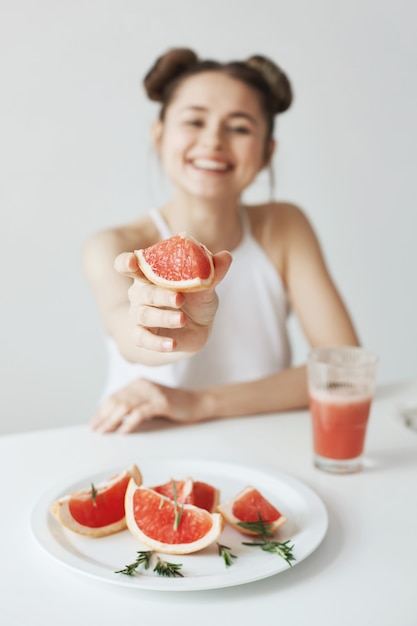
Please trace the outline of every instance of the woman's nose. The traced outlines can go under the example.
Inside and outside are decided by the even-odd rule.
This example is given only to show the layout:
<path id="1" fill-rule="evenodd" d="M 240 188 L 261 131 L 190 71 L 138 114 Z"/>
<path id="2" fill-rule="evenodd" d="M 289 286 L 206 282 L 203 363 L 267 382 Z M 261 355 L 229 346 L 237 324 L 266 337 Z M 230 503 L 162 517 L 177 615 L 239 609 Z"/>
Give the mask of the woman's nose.
<path id="1" fill-rule="evenodd" d="M 217 149 L 221 147 L 223 143 L 223 134 L 221 126 L 216 124 L 212 124 L 205 127 L 201 137 L 202 144 L 213 149 L 215 148 Z"/>

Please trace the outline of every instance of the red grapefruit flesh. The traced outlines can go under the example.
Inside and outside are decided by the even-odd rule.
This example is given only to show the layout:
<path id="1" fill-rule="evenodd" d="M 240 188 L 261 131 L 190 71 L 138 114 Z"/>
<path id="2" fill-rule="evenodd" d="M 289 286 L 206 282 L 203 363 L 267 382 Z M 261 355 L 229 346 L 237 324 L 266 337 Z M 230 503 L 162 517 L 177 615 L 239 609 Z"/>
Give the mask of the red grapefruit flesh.
<path id="1" fill-rule="evenodd" d="M 221 534 L 223 527 L 223 520 L 221 515 L 217 513 L 212 514 L 191 504 L 179 504 L 153 490 L 142 486 L 138 487 L 135 482 L 131 479 L 126 493 L 125 506 L 127 526 L 133 535 L 144 545 L 155 551 L 171 554 L 187 554 L 199 551 L 213 543 Z"/>
<path id="2" fill-rule="evenodd" d="M 252 535 L 260 534 L 255 531 L 238 526 L 239 522 L 258 522 L 260 517 L 270 531 L 274 532 L 286 522 L 287 518 L 262 495 L 260 491 L 251 486 L 248 486 L 234 497 L 218 506 L 217 509 L 223 516 L 227 523 L 237 530 L 245 534 Z"/>
<path id="3" fill-rule="evenodd" d="M 195 506 L 204 509 L 211 513 L 216 511 L 219 501 L 219 495 L 220 493 L 218 489 L 208 483 L 199 481 L 194 481 L 192 490 L 188 500 L 186 500 Z"/>
<path id="4" fill-rule="evenodd" d="M 216 511 L 219 500 L 219 490 L 208 483 L 200 481 L 194 481 L 190 477 L 183 480 L 172 480 L 159 486 L 152 487 L 153 490 L 173 500 L 176 499 L 177 503 L 182 504 L 187 503 L 202 508 L 211 513 Z M 174 493 L 174 482 L 175 484 L 175 496 Z"/>
<path id="5" fill-rule="evenodd" d="M 180 233 L 171 238 L 161 241 L 145 249 L 135 250 L 140 268 L 149 281 L 159 286 L 177 291 L 196 291 L 206 289 L 214 283 L 214 267 L 212 255 L 205 246 L 186 233 Z"/>
<path id="6" fill-rule="evenodd" d="M 157 486 L 151 487 L 151 489 L 164 496 L 172 500 L 176 500 L 178 504 L 183 504 L 189 501 L 189 497 L 192 491 L 193 487 L 193 481 L 191 478 L 187 478 L 183 480 L 176 480 L 172 479 L 165 483 Z"/>
<path id="7" fill-rule="evenodd" d="M 126 528 L 124 501 L 128 484 L 131 479 L 138 485 L 143 481 L 139 470 L 135 464 L 129 469 L 119 473 L 108 480 L 85 489 L 65 496 L 53 502 L 50 508 L 51 512 L 58 522 L 76 533 L 93 537 L 99 537 L 112 534 Z"/>

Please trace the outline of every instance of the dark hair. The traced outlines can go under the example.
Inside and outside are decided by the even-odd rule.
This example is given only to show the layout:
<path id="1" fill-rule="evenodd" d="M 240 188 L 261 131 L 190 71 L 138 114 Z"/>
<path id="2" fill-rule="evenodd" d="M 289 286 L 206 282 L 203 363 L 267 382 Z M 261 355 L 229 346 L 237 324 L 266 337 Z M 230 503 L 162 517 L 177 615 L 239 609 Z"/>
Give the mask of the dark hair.
<path id="1" fill-rule="evenodd" d="M 273 133 L 275 115 L 284 112 L 290 107 L 293 97 L 291 85 L 286 75 L 274 62 L 267 58 L 259 55 L 255 55 L 244 61 L 221 62 L 210 60 L 200 60 L 192 50 L 187 48 L 173 48 L 158 58 L 146 75 L 143 82 L 148 96 L 151 100 L 161 103 L 160 120 L 164 119 L 166 110 L 179 86 L 186 77 L 209 71 L 217 71 L 239 80 L 257 91 L 267 122 L 267 139 L 270 139 Z"/>

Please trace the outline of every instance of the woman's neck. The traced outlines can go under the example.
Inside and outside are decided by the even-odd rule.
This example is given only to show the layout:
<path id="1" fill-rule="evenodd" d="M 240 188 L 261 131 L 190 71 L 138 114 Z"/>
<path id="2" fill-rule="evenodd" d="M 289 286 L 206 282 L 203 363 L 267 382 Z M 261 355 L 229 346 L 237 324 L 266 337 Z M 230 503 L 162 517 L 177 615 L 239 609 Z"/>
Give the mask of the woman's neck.
<path id="1" fill-rule="evenodd" d="M 238 202 L 221 203 L 210 201 L 187 201 L 175 199 L 162 207 L 161 212 L 172 233 L 185 231 L 203 243 L 214 253 L 224 249 L 233 250 L 239 243 L 242 237 L 242 227 L 240 206 Z"/>

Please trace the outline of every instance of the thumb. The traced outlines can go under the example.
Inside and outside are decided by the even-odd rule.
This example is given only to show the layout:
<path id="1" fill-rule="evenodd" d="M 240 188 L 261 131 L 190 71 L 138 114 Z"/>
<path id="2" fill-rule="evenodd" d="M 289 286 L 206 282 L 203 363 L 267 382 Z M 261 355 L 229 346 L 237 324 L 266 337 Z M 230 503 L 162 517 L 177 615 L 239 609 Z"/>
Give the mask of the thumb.
<path id="1" fill-rule="evenodd" d="M 222 251 L 212 256 L 215 270 L 215 277 L 214 286 L 220 283 L 226 275 L 231 265 L 233 258 L 230 252 L 226 251 Z"/>
<path id="2" fill-rule="evenodd" d="M 139 267 L 138 260 L 135 254 L 131 252 L 123 252 L 116 257 L 114 263 L 114 267 L 117 272 L 132 279 L 147 280 Z"/>

